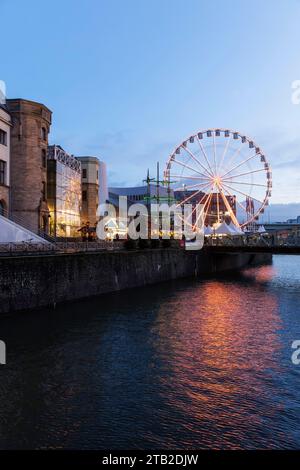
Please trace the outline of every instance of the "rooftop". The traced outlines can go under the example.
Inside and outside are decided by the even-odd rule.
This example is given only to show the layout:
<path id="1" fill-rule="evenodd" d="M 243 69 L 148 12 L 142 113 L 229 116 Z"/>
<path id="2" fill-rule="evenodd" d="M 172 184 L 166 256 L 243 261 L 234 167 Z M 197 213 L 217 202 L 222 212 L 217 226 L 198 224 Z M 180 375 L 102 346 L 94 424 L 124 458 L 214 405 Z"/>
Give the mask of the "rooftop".
<path id="1" fill-rule="evenodd" d="M 59 145 L 51 145 L 49 146 L 48 147 L 48 152 L 47 156 L 48 160 L 55 160 L 59 161 L 70 168 L 79 173 L 81 173 L 81 163 L 74 156 L 74 155 L 69 154 Z"/>

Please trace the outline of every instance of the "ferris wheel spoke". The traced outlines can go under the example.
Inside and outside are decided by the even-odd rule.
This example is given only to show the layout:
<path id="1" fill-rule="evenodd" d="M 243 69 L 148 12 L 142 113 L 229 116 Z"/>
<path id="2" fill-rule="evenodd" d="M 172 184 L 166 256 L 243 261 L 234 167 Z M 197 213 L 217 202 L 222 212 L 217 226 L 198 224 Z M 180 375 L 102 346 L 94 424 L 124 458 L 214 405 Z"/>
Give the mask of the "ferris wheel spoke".
<path id="1" fill-rule="evenodd" d="M 231 138 L 232 137 L 228 137 L 228 138 L 224 151 L 222 155 L 221 160 L 218 166 L 218 173 L 221 170 L 223 162 L 227 153 L 229 146 Z"/>
<path id="2" fill-rule="evenodd" d="M 217 170 L 216 157 L 216 144 L 215 133 L 213 133 L 213 152 L 214 160 L 215 174 L 217 174 Z"/>
<path id="3" fill-rule="evenodd" d="M 178 207 L 184 204 L 188 201 L 194 197 L 202 191 L 203 191 L 204 188 L 200 189 L 196 191 L 191 195 L 189 196 L 178 204 L 176 207 Z M 206 186 L 211 186 L 211 184 L 210 184 Z"/>
<path id="4" fill-rule="evenodd" d="M 207 176 L 202 173 L 201 173 L 192 167 L 175 159 L 172 160 L 172 161 L 185 168 L 187 168 L 191 170 L 192 171 L 193 171 L 201 176 L 202 176 L 206 177 Z"/>
<path id="5" fill-rule="evenodd" d="M 212 175 L 214 174 L 213 170 L 210 164 L 209 160 L 205 151 L 203 145 L 197 135 L 196 138 L 196 139 L 198 143 L 204 157 L 209 168 Z"/>
<path id="6" fill-rule="evenodd" d="M 207 193 L 205 193 L 201 199 L 197 205 L 196 203 L 196 205 L 192 211 L 191 215 L 192 214 L 196 211 L 198 205 L 201 205 L 204 199 L 207 198 L 208 200 Z M 207 199 L 204 203 L 203 207 L 204 209 L 207 202 Z M 211 194 L 210 192 L 209 195 Z"/>
<path id="7" fill-rule="evenodd" d="M 196 227 L 199 220 L 203 213 L 204 211 L 204 224 L 206 219 L 210 205 L 213 193 L 211 192 L 208 196 L 208 198 L 207 195 L 205 195 L 207 198 L 204 204 L 203 207 L 202 212 L 201 210 L 195 222 L 193 227 L 195 228 Z M 199 204 L 201 204 L 203 200 L 203 197 L 202 199 Z M 205 212 L 205 207 L 207 203 L 207 207 Z"/>
<path id="8" fill-rule="evenodd" d="M 228 211 L 233 222 L 239 227 L 240 225 L 229 203 L 221 188 L 220 193 L 226 208 L 227 208 L 227 212 Z"/>
<path id="9" fill-rule="evenodd" d="M 183 187 L 181 188 L 177 188 L 174 190 L 179 191 L 184 191 L 188 189 L 191 189 L 196 187 L 196 188 L 201 186 L 202 187 L 207 187 L 211 185 L 211 183 L 196 183 L 192 185 L 183 185 Z"/>
<path id="10" fill-rule="evenodd" d="M 204 207 L 204 211 L 205 209 L 204 216 L 204 223 L 205 223 L 211 203 L 212 198 L 213 196 L 213 192 L 211 192 L 207 199 L 208 203 L 207 204 L 206 211 L 205 208 L 205 204 Z M 197 224 L 201 214 L 201 212 L 197 219 L 195 223 L 195 225 Z"/>
<path id="11" fill-rule="evenodd" d="M 239 147 L 229 159 L 228 165 L 230 166 L 235 159 L 240 153 L 243 147 L 243 143 L 241 143 Z"/>
<path id="12" fill-rule="evenodd" d="M 206 196 L 207 198 L 207 194 L 204 194 L 200 201 L 198 201 L 200 202 L 196 204 L 191 213 L 191 214 L 195 214 L 194 213 L 197 209 L 198 206 L 202 204 L 202 203 L 205 198 Z M 203 208 L 202 213 L 204 209 L 207 202 L 207 200 L 206 200 L 203 205 Z M 196 221 L 197 223 L 198 218 Z"/>
<path id="13" fill-rule="evenodd" d="M 211 178 L 205 177 L 195 176 L 189 175 L 183 176 L 185 175 L 179 175 L 175 174 L 174 176 L 173 174 L 168 176 L 171 178 L 177 178 L 189 180 L 189 179 L 200 180 L 207 180 L 207 181 L 211 180 Z"/>
<path id="14" fill-rule="evenodd" d="M 233 181 L 232 184 L 238 185 L 237 184 L 243 185 L 254 186 L 267 188 L 269 186 L 262 184 L 255 183 L 241 182 L 237 181 Z"/>
<path id="15" fill-rule="evenodd" d="M 211 190 L 209 194 L 209 195 L 213 194 L 214 186 L 215 185 L 211 185 L 212 187 L 211 186 Z M 207 192 L 202 198 L 200 202 L 201 205 L 202 203 L 205 198 L 206 196 L 207 198 Z"/>
<path id="16" fill-rule="evenodd" d="M 207 174 L 207 175 L 211 177 L 213 176 L 207 169 L 197 158 L 189 149 L 183 146 L 180 148 L 183 148 L 194 160 Z"/>
<path id="17" fill-rule="evenodd" d="M 235 199 L 237 204 L 247 213 L 248 213 L 246 208 L 236 199 Z M 232 197 L 232 194 L 224 187 L 223 186 L 224 191 L 231 197 Z"/>
<path id="18" fill-rule="evenodd" d="M 264 204 L 263 201 L 258 200 L 260 199 L 254 198 L 254 197 L 239 190 L 238 190 L 230 185 L 223 183 L 222 182 L 222 186 L 223 186 L 227 187 L 235 192 L 237 192 L 246 197 L 254 200 L 255 201 L 256 201 L 263 205 Z"/>
<path id="19" fill-rule="evenodd" d="M 222 177 L 222 181 L 225 180 L 225 181 L 234 178 L 241 176 L 243 176 L 259 172 L 265 171 L 265 169 L 263 168 L 261 169 L 254 170 L 240 174 L 228 176 L 225 178 Z"/>
<path id="20" fill-rule="evenodd" d="M 248 158 L 244 160 L 240 163 L 226 172 L 222 177 L 223 178 L 234 170 L 245 164 L 250 160 L 257 156 L 257 154 L 255 154 L 253 155 Z"/>
<path id="21" fill-rule="evenodd" d="M 213 199 L 212 194 L 209 202 L 209 206 L 208 204 L 207 209 L 205 213 L 205 220 L 209 214 L 210 215 L 211 215 L 212 199 Z M 210 213 L 209 211 L 210 209 Z"/>

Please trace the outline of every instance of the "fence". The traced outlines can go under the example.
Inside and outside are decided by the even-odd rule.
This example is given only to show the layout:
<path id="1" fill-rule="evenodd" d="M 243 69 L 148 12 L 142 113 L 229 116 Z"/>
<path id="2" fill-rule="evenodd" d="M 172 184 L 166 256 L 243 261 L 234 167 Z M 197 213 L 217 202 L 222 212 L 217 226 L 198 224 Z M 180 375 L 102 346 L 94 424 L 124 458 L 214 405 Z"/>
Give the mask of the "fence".
<path id="1" fill-rule="evenodd" d="M 0 256 L 5 256 L 37 254 L 39 253 L 52 255 L 62 253 L 98 252 L 113 250 L 115 251 L 124 249 L 124 246 L 122 242 L 108 242 L 104 241 L 88 242 L 67 242 L 59 242 L 51 244 L 35 243 L 24 242 L 20 243 L 0 243 Z"/>
<path id="2" fill-rule="evenodd" d="M 76 253 L 110 251 L 117 251 L 129 249 L 162 248 L 170 247 L 179 249 L 180 245 L 178 240 L 173 240 L 169 245 L 161 241 L 157 240 L 158 244 L 152 245 L 151 243 L 141 244 L 134 242 L 130 247 L 122 240 L 107 241 L 102 240 L 92 241 L 65 241 L 52 239 L 55 241 L 48 244 L 27 242 L 13 243 L 0 243 L 0 256 L 26 255 L 42 253 L 51 255 L 62 253 Z M 258 236 L 244 235 L 245 236 L 233 237 L 228 236 L 220 237 L 205 237 L 205 245 L 208 246 L 244 248 L 248 246 L 251 247 L 294 247 L 300 247 L 300 238 L 296 237 L 284 239 L 269 235 L 257 237 Z"/>

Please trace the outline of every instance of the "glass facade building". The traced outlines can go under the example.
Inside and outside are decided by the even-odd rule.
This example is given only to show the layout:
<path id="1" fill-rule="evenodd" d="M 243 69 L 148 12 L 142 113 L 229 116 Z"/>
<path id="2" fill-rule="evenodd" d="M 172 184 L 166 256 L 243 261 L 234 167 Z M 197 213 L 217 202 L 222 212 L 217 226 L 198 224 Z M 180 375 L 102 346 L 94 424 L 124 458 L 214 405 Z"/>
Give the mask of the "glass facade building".
<path id="1" fill-rule="evenodd" d="M 54 145 L 48 147 L 47 168 L 47 198 L 50 214 L 50 235 L 56 237 L 76 237 L 80 236 L 79 230 L 81 223 L 80 217 L 81 205 L 81 164 L 74 156 L 67 154 L 60 146 Z"/>

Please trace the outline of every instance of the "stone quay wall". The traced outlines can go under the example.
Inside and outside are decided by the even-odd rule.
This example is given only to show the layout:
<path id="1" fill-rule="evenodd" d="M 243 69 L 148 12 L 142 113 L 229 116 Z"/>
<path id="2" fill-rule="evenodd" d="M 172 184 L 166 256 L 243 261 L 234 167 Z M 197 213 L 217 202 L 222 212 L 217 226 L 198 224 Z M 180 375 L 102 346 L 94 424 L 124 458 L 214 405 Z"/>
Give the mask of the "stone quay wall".
<path id="1" fill-rule="evenodd" d="M 20 310 L 34 309 L 58 304 L 107 293 L 186 277 L 210 275 L 230 270 L 237 270 L 246 266 L 270 261 L 273 255 L 265 254 L 230 253 L 214 253 L 204 249 L 198 252 L 188 252 L 176 249 L 151 249 L 147 250 L 127 251 L 112 252 L 108 251 L 93 253 L 56 254 L 50 255 L 45 254 L 5 257 L 0 258 L 0 313 L 7 313 Z"/>

